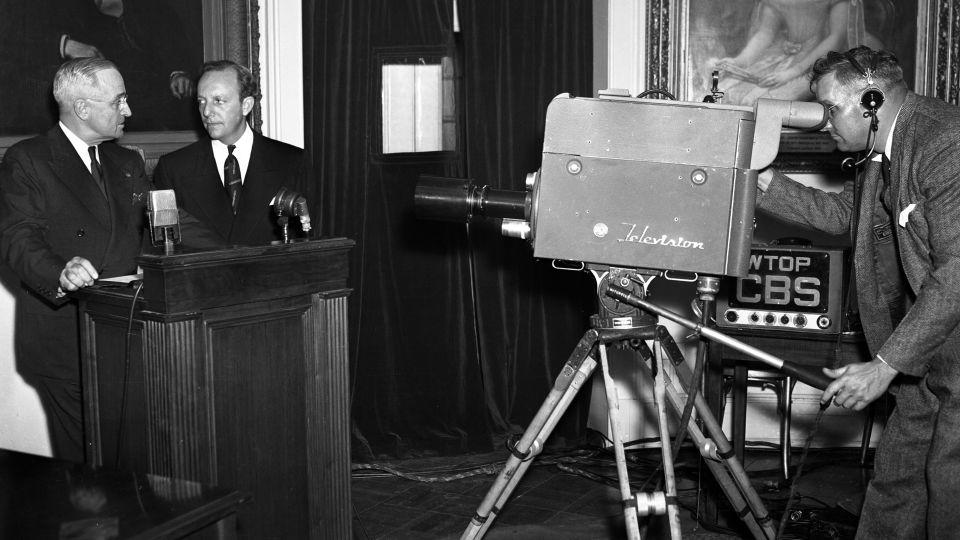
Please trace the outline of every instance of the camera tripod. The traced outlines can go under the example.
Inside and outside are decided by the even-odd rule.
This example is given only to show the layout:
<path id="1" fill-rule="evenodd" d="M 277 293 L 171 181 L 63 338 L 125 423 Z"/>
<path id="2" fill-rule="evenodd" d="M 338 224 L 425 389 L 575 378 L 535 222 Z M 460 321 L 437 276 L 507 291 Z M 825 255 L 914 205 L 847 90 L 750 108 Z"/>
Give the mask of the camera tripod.
<path id="1" fill-rule="evenodd" d="M 510 450 L 511 455 L 462 535 L 461 540 L 483 537 L 575 396 L 596 369 L 598 355 L 606 390 L 611 438 L 614 450 L 621 499 L 628 539 L 640 539 L 639 517 L 666 514 L 672 539 L 681 538 L 673 464 L 666 413 L 668 403 L 680 418 L 688 397 L 692 394 L 696 416 L 690 415 L 686 429 L 734 511 L 739 515 L 754 538 L 772 540 L 777 536 L 773 521 L 752 486 L 721 427 L 697 389 L 699 385 L 670 334 L 658 321 L 658 316 L 663 316 L 710 338 L 738 349 L 816 386 L 824 388 L 829 381 L 821 374 L 785 364 L 779 359 L 706 327 L 709 306 L 717 290 L 718 278 L 698 278 L 698 290 L 703 306 L 701 323 L 689 321 L 644 299 L 646 289 L 658 272 L 645 275 L 633 269 L 590 268 L 598 283 L 599 311 L 591 319 L 591 328 L 585 332 L 563 367 L 546 399 L 521 437 Z M 638 353 L 654 380 L 654 395 L 660 438 L 665 491 L 633 494 L 630 487 L 619 421 L 619 407 L 614 382 L 609 372 L 606 349 L 609 344 L 627 345 Z M 697 420 L 709 434 L 709 438 L 701 431 Z M 653 350 L 645 342 L 653 341 Z"/>

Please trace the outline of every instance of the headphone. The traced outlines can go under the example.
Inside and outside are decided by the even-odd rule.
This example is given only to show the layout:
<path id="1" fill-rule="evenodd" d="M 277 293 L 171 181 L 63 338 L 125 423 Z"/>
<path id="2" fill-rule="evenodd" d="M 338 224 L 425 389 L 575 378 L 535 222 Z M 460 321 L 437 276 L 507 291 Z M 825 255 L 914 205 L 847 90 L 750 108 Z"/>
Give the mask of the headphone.
<path id="1" fill-rule="evenodd" d="M 862 92 L 860 98 L 860 104 L 866 111 L 863 116 L 876 118 L 876 114 L 879 108 L 883 105 L 885 98 L 883 93 L 873 80 L 873 74 L 876 69 L 876 57 L 874 56 L 872 60 L 871 67 L 865 69 L 856 59 L 851 50 L 847 51 L 844 55 L 852 67 L 866 79 L 867 86 Z"/>
<path id="2" fill-rule="evenodd" d="M 876 143 L 876 132 L 878 128 L 877 112 L 884 102 L 885 98 L 883 93 L 873 80 L 873 74 L 876 69 L 877 57 L 873 55 L 870 68 L 864 68 L 856 59 L 852 50 L 845 52 L 844 56 L 853 68 L 866 79 L 867 86 L 861 93 L 859 103 L 865 110 L 862 117 L 870 119 L 870 132 L 874 138 L 874 147 Z M 851 157 L 845 158 L 841 163 L 841 170 L 846 172 L 856 168 L 867 160 L 872 152 L 872 147 L 870 151 L 866 151 L 861 159 L 857 160 Z"/>

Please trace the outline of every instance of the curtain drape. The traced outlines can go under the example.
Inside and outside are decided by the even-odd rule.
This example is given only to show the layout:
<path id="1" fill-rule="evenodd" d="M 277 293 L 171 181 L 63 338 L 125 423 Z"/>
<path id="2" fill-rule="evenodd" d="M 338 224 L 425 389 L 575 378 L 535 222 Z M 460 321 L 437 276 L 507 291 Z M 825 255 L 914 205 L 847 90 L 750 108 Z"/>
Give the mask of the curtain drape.
<path id="1" fill-rule="evenodd" d="M 555 1 L 459 0 L 460 36 L 454 36 L 451 0 L 325 0 L 304 3 L 305 144 L 316 179 L 310 195 L 319 207 L 319 233 L 324 236 L 345 236 L 358 242 L 350 259 L 350 343 L 355 459 L 489 450 L 495 439 L 528 423 L 586 326 L 594 295 L 590 280 L 582 273 L 556 271 L 547 262 L 534 260 L 526 242 L 500 237 L 498 228 L 488 222 L 463 225 L 418 221 L 413 214 L 413 193 L 420 174 L 475 178 L 477 183 L 522 191 L 526 173 L 539 167 L 545 109 L 553 95 L 563 92 L 585 95 L 591 87 L 591 10 L 589 0 Z M 393 161 L 375 156 L 370 149 L 378 127 L 380 89 L 375 87 L 376 50 L 426 45 L 444 47 L 456 58 L 458 81 L 458 119 L 462 128 L 458 151 L 416 160 Z M 582 415 L 575 412 L 558 432 L 575 436 L 582 430 Z"/>

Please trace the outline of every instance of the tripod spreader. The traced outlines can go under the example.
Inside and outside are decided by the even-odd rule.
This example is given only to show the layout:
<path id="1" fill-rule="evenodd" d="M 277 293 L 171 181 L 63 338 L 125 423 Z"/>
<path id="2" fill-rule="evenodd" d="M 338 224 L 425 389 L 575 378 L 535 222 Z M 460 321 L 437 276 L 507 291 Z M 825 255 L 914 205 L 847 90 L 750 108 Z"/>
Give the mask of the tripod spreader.
<path id="1" fill-rule="evenodd" d="M 824 391 L 833 380 L 824 374 L 819 367 L 797 365 L 788 363 L 779 358 L 698 323 L 648 301 L 624 288 L 617 285 L 611 284 L 605 291 L 607 295 L 621 302 L 658 315 L 696 332 L 705 337 L 746 354 L 804 383 Z"/>

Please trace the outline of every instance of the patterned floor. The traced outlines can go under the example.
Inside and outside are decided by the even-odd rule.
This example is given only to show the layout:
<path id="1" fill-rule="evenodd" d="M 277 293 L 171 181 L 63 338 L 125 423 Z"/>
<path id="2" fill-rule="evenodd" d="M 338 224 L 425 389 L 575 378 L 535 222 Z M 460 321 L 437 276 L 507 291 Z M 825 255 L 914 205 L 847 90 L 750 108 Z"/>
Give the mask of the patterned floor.
<path id="1" fill-rule="evenodd" d="M 355 539 L 459 539 L 484 496 L 490 489 L 506 456 L 502 452 L 492 454 L 409 460 L 379 463 L 368 469 L 356 463 L 353 479 L 354 533 Z M 610 539 L 627 537 L 611 453 L 595 449 L 539 456 L 524 475 L 484 538 L 491 539 Z M 788 500 L 793 501 L 780 538 L 839 539 L 852 538 L 865 484 L 869 471 L 859 466 L 857 450 L 812 450 L 803 463 L 800 480 L 791 494 L 792 482 L 784 481 L 777 468 L 777 454 L 769 450 L 749 450 L 743 461 L 751 482 L 778 528 Z M 703 540 L 750 537 L 732 516 L 718 524 L 697 521 L 700 467 L 694 454 L 685 450 L 676 464 L 677 490 L 683 538 Z M 653 491 L 652 483 L 663 476 L 658 467 L 661 461 L 658 450 L 629 451 L 630 477 L 633 491 Z M 671 538 L 663 518 L 653 518 L 643 538 Z M 793 460 L 795 478 L 801 454 L 798 449 Z"/>

